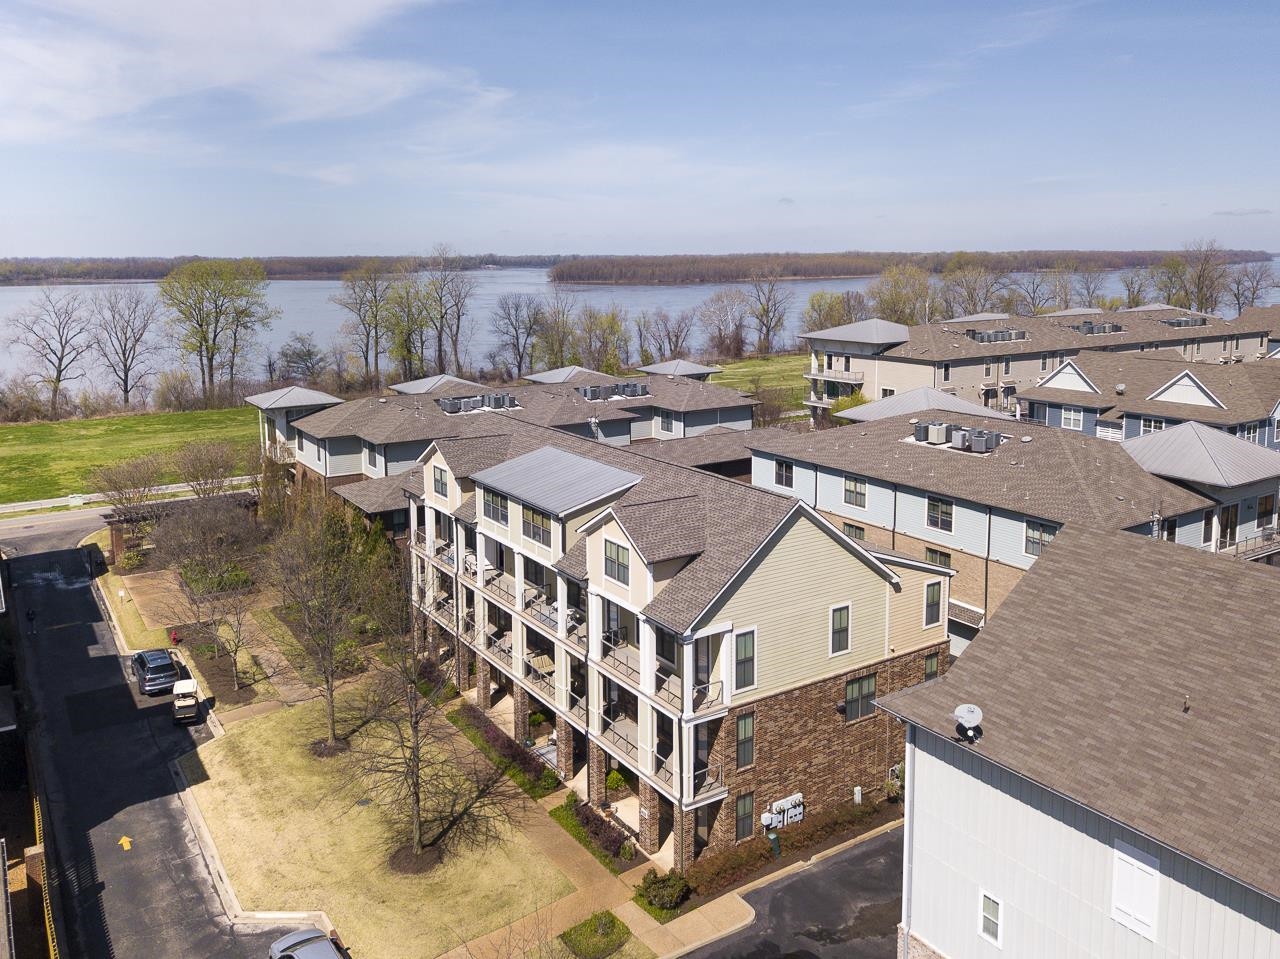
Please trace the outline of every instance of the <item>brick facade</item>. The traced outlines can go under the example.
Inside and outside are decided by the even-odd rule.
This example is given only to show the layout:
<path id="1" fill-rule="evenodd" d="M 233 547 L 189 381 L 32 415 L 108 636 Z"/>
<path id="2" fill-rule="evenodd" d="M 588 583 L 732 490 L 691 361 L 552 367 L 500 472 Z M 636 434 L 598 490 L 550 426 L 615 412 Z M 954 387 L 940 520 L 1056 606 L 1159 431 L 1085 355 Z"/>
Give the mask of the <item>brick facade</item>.
<path id="1" fill-rule="evenodd" d="M 529 694 L 520 684 L 513 684 L 512 694 L 513 702 L 513 737 L 517 743 L 524 743 L 529 737 Z"/>
<path id="2" fill-rule="evenodd" d="M 606 800 L 607 755 L 603 748 L 593 741 L 588 741 L 588 748 L 587 776 L 588 784 L 588 801 L 594 805 L 601 806 Z"/>
<path id="3" fill-rule="evenodd" d="M 657 852 L 660 846 L 660 796 L 656 789 L 641 778 L 639 785 L 639 799 L 640 807 L 638 844 L 641 850 L 651 854 Z"/>
<path id="4" fill-rule="evenodd" d="M 476 666 L 477 657 L 474 651 L 459 639 L 455 643 L 454 670 L 454 683 L 459 692 L 473 688 L 475 684 Z"/>
<path id="5" fill-rule="evenodd" d="M 491 668 L 487 659 L 482 656 L 476 656 L 476 673 L 477 705 L 482 709 L 489 710 L 493 701 L 492 695 Z"/>
<path id="6" fill-rule="evenodd" d="M 565 717 L 557 713 L 555 717 L 555 725 L 557 765 L 556 771 L 561 780 L 566 782 L 573 777 L 574 728 Z"/>
<path id="7" fill-rule="evenodd" d="M 806 815 L 819 813 L 854 796 L 854 786 L 861 786 L 865 802 L 881 799 L 890 768 L 905 757 L 904 729 L 882 711 L 848 722 L 836 706 L 844 702 L 846 681 L 876 673 L 876 695 L 883 695 L 924 681 L 925 658 L 937 652 L 939 676 L 948 669 L 948 643 L 940 643 L 732 709 L 723 720 L 711 748 L 710 765 L 722 764 L 728 791 L 714 820 L 705 852 L 712 855 L 736 844 L 736 799 L 746 793 L 753 794 L 754 836 L 760 833 L 759 816 L 774 802 L 798 792 L 803 793 Z M 748 767 L 737 769 L 736 718 L 754 712 L 754 760 Z"/>

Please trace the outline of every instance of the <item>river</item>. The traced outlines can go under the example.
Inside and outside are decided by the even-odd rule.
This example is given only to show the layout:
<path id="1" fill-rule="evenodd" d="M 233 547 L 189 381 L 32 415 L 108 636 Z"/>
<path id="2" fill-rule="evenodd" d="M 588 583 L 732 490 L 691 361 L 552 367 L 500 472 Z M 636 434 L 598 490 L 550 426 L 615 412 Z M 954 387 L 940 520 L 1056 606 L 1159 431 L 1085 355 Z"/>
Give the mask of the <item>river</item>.
<path id="1" fill-rule="evenodd" d="M 488 329 L 489 318 L 499 297 L 507 293 L 527 293 L 545 296 L 557 291 L 570 293 L 577 304 L 605 308 L 616 306 L 633 315 L 662 308 L 674 314 L 695 307 L 720 289 L 733 286 L 745 289 L 746 284 L 612 285 L 552 284 L 543 268 L 481 269 L 471 274 L 477 285 L 470 307 L 473 334 L 468 351 L 471 362 L 482 366 L 493 341 Z M 268 285 L 268 301 L 279 313 L 272 327 L 262 338 L 265 346 L 277 349 L 294 331 L 310 332 L 323 347 L 339 338 L 341 325 L 349 315 L 330 300 L 342 287 L 338 280 L 275 280 Z M 811 294 L 822 289 L 833 292 L 864 291 L 875 277 L 841 279 L 793 280 L 786 284 L 792 295 L 787 332 L 795 333 L 799 315 Z M 29 305 L 38 292 L 31 286 L 0 287 L 0 320 Z M 27 365 L 28 361 L 12 348 L 0 351 L 0 373 L 10 373 Z M 1108 275 L 1105 295 L 1123 295 L 1118 272 Z M 102 286 L 86 284 L 73 287 L 86 295 Z M 1272 291 L 1268 303 L 1280 302 L 1280 291 Z M 146 288 L 155 289 L 155 283 L 145 283 Z"/>

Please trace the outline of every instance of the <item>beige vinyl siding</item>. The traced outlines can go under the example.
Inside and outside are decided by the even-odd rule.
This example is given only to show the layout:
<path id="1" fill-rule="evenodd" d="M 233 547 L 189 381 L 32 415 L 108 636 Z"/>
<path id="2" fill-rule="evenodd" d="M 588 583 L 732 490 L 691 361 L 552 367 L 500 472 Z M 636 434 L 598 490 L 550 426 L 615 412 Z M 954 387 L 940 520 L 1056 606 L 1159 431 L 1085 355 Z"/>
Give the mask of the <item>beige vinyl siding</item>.
<path id="1" fill-rule="evenodd" d="M 763 697 L 822 677 L 852 670 L 863 664 L 878 661 L 886 656 L 886 590 L 890 588 L 882 577 L 807 517 L 796 513 L 734 585 L 730 593 L 699 620 L 698 628 L 731 621 L 733 630 L 756 629 L 756 688 L 734 699 L 735 703 Z M 850 652 L 830 656 L 830 607 L 846 603 L 850 605 Z"/>
<path id="2" fill-rule="evenodd" d="M 424 497 L 427 504 L 451 514 L 461 503 L 458 485 L 452 472 L 439 452 L 433 452 L 423 465 Z M 438 466 L 443 469 L 445 474 L 448 494 L 446 498 L 436 496 L 434 490 L 434 468 Z"/>
<path id="3" fill-rule="evenodd" d="M 655 564 L 653 568 L 654 590 L 655 598 L 670 580 L 685 566 L 689 559 L 685 557 L 665 561 Z"/>
<path id="4" fill-rule="evenodd" d="M 889 644 L 891 654 L 899 654 L 944 641 L 946 637 L 947 607 L 949 592 L 949 577 L 887 562 L 888 567 L 901 579 L 901 588 L 891 593 L 890 602 Z M 937 625 L 925 628 L 924 623 L 926 584 L 941 580 L 940 620 Z"/>
<path id="5" fill-rule="evenodd" d="M 590 533 L 587 551 L 589 581 L 600 594 L 624 604 L 635 610 L 643 609 L 649 600 L 649 577 L 647 568 L 633 544 L 614 519 L 611 517 Z M 629 549 L 629 586 L 624 586 L 604 575 L 604 551 L 606 538 Z"/>
<path id="6" fill-rule="evenodd" d="M 594 504 L 586 508 L 566 514 L 564 521 L 564 548 L 566 552 L 584 535 L 578 531 L 606 507 Z"/>
<path id="7" fill-rule="evenodd" d="M 508 521 L 505 526 L 485 515 L 484 498 L 485 488 L 476 486 L 476 502 L 477 530 L 486 535 L 497 537 L 508 543 L 518 543 L 520 539 L 519 514 L 519 503 L 501 493 L 496 493 L 507 502 Z"/>

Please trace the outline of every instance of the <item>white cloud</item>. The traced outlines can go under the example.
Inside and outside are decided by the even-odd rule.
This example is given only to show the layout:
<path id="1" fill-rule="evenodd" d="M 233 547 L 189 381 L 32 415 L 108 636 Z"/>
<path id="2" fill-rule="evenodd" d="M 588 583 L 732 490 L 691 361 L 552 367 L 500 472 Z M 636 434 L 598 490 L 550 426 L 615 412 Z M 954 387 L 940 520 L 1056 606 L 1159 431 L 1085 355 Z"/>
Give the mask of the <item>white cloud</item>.
<path id="1" fill-rule="evenodd" d="M 177 100 L 210 91 L 244 96 L 260 109 L 262 122 L 277 123 L 352 116 L 376 111 L 418 92 L 469 83 L 469 78 L 415 63 L 359 55 L 358 44 L 374 27 L 424 0 L 223 0 L 213 3 L 184 0 L 56 0 L 51 4 L 0 14 L 0 140 L 36 142 L 101 131 L 104 121 L 139 120 L 144 111 L 163 113 Z"/>
<path id="2" fill-rule="evenodd" d="M 1238 217 L 1267 216 L 1272 215 L 1273 211 L 1263 208 L 1238 208 L 1236 209 L 1221 210 L 1213 212 L 1213 216 Z"/>

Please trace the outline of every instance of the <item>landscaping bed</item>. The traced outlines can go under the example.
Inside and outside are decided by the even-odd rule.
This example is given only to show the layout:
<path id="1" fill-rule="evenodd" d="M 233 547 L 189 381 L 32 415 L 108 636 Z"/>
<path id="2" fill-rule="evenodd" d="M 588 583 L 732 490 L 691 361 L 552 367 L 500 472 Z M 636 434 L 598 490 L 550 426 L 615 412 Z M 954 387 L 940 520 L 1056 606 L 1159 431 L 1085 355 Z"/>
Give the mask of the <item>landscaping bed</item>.
<path id="1" fill-rule="evenodd" d="M 210 707 L 225 708 L 249 704 L 263 698 L 270 698 L 274 692 L 256 659 L 246 649 L 240 652 L 240 688 L 236 690 L 232 672 L 232 659 L 221 643 L 206 642 L 183 645 L 188 658 L 193 660 L 203 682 L 202 693 L 209 698 Z M 186 627 L 177 627 L 180 636 Z"/>
<path id="2" fill-rule="evenodd" d="M 560 780 L 553 770 L 494 724 L 479 708 L 471 704 L 465 704 L 447 714 L 448 720 L 455 726 L 491 761 L 500 768 L 528 795 L 535 800 L 543 798 L 560 788 Z"/>
<path id="3" fill-rule="evenodd" d="M 549 810 L 550 816 L 603 865 L 616 875 L 646 862 L 647 858 L 636 847 L 630 836 L 591 807 L 580 802 L 576 794 L 571 791 L 562 804 Z"/>
<path id="4" fill-rule="evenodd" d="M 630 932 L 627 926 L 610 911 L 601 911 L 561 934 L 559 938 L 576 959 L 606 959 L 620 950 L 630 938 Z"/>

